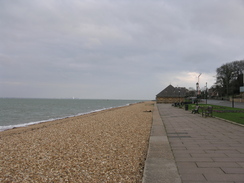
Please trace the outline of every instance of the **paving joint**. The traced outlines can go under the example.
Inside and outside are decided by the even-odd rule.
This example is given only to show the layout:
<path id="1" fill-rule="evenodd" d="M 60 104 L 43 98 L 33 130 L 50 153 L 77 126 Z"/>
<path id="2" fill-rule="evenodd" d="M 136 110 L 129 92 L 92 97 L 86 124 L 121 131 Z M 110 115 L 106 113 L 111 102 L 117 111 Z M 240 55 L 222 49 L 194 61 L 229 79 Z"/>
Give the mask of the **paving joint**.
<path id="1" fill-rule="evenodd" d="M 152 125 L 149 142 L 149 146 L 147 156 L 145 163 L 145 165 L 143 177 L 143 183 L 181 183 L 181 179 L 176 165 L 172 150 L 171 149 L 165 128 L 165 127 L 159 113 L 157 105 L 155 103 L 153 113 L 153 120 Z"/>
<path id="2" fill-rule="evenodd" d="M 243 182 L 244 178 L 244 130 L 243 126 L 220 118 L 210 117 L 205 118 L 200 115 L 192 114 L 188 111 L 178 109 L 167 104 L 157 104 L 158 109 L 164 125 L 165 125 L 165 130 L 168 135 L 168 138 L 178 170 L 181 179 L 183 183 L 209 182 L 219 182 L 223 183 L 225 182 L 232 183 Z"/>

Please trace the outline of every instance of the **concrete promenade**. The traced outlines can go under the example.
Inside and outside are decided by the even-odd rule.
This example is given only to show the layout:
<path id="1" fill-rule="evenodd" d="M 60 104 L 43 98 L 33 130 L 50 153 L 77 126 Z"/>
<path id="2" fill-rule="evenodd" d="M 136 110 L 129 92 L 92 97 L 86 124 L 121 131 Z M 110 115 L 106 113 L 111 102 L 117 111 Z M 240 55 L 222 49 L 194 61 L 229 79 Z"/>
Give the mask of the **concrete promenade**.
<path id="1" fill-rule="evenodd" d="M 154 107 L 153 114 L 153 120 L 150 137 L 149 142 L 149 146 L 146 160 L 145 165 L 143 177 L 143 183 L 181 183 L 181 181 L 175 162 L 168 139 L 167 134 L 165 130 L 165 127 L 159 114 L 158 108 L 156 104 Z"/>
<path id="2" fill-rule="evenodd" d="M 172 182 L 179 182 L 178 176 L 180 176 L 182 183 L 200 183 L 204 182 L 219 183 L 244 183 L 244 127 L 229 123 L 219 119 L 209 117 L 205 118 L 198 114 L 191 114 L 191 111 L 187 111 L 174 107 L 169 104 L 157 104 L 158 110 L 162 120 L 158 120 L 158 125 L 153 125 L 149 149 L 153 147 L 152 142 L 160 141 L 166 146 L 167 142 L 169 143 L 172 151 L 167 151 L 173 153 L 174 160 L 169 158 L 172 167 L 177 166 L 178 171 L 176 172 L 174 168 L 168 175 L 176 176 L 175 180 L 171 179 Z M 161 167 L 158 165 L 165 162 L 163 161 L 156 162 L 161 170 L 156 169 L 155 166 L 149 166 L 148 161 L 156 160 L 149 154 L 146 163 L 144 175 L 146 176 L 144 182 L 155 182 L 153 181 L 145 181 L 151 175 L 148 168 L 154 168 L 155 171 L 159 172 L 164 170 L 165 172 L 167 167 Z M 165 132 L 161 131 L 161 137 L 153 137 L 153 131 L 159 131 L 159 128 L 165 128 Z M 163 179 L 156 181 L 159 182 L 168 182 Z M 160 145 L 158 150 L 160 152 Z M 159 132 L 157 135 L 160 136 Z M 160 122 L 162 123 L 160 127 Z"/>

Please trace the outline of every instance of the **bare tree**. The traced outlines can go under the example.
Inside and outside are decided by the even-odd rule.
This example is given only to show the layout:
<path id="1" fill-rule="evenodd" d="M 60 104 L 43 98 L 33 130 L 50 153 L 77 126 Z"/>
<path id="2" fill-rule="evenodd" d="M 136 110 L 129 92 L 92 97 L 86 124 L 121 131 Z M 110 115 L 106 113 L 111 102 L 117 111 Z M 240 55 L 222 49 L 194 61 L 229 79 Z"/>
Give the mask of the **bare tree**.
<path id="1" fill-rule="evenodd" d="M 216 69 L 217 75 L 216 80 L 216 84 L 223 90 L 225 95 L 230 96 L 228 95 L 233 94 L 234 90 L 236 93 L 238 90 L 237 88 L 242 84 L 239 78 L 241 78 L 240 75 L 244 74 L 242 73 L 244 69 L 244 60 L 239 60 L 241 61 L 235 61 L 228 63 L 224 64 L 220 67 Z"/>

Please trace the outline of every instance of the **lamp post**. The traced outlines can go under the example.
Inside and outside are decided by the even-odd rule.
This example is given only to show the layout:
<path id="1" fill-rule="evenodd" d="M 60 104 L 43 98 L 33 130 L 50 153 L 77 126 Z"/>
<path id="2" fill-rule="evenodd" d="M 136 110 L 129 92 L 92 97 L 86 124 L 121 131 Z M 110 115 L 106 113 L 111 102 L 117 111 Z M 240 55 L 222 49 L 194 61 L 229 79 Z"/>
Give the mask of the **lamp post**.
<path id="1" fill-rule="evenodd" d="M 196 102 L 198 106 L 198 97 L 199 83 L 199 77 L 200 77 L 202 73 L 200 73 L 198 77 L 198 82 L 196 83 L 197 91 L 196 99 L 197 101 Z"/>
<path id="2" fill-rule="evenodd" d="M 233 85 L 232 83 L 232 108 L 234 108 L 234 81 L 232 81 Z M 230 73 L 232 74 L 232 79 L 236 80 L 236 76 L 235 72 Z"/>
<path id="3" fill-rule="evenodd" d="M 196 105 L 198 105 L 198 91 L 199 83 L 197 81 L 196 86 L 196 91 L 197 89 L 196 98 Z"/>
<path id="4" fill-rule="evenodd" d="M 206 84 L 206 92 L 205 90 L 206 96 L 206 105 L 207 103 L 207 81 Z"/>
<path id="5" fill-rule="evenodd" d="M 179 90 L 179 106 L 180 104 L 180 88 Z"/>

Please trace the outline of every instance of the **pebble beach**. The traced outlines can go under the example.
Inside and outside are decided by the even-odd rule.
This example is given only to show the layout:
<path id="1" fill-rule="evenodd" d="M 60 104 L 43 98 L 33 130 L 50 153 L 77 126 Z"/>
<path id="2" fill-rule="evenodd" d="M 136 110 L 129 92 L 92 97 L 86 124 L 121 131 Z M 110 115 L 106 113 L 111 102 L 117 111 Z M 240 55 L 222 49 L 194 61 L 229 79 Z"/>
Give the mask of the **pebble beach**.
<path id="1" fill-rule="evenodd" d="M 115 108 L 88 114 L 39 124 L 21 128 L 17 128 L 0 132 L 0 182 L 83 182 L 87 183 L 108 182 L 142 182 L 143 171 L 145 160 L 147 154 L 148 144 L 152 122 L 152 118 L 153 102 L 144 102 L 123 107 Z"/>

